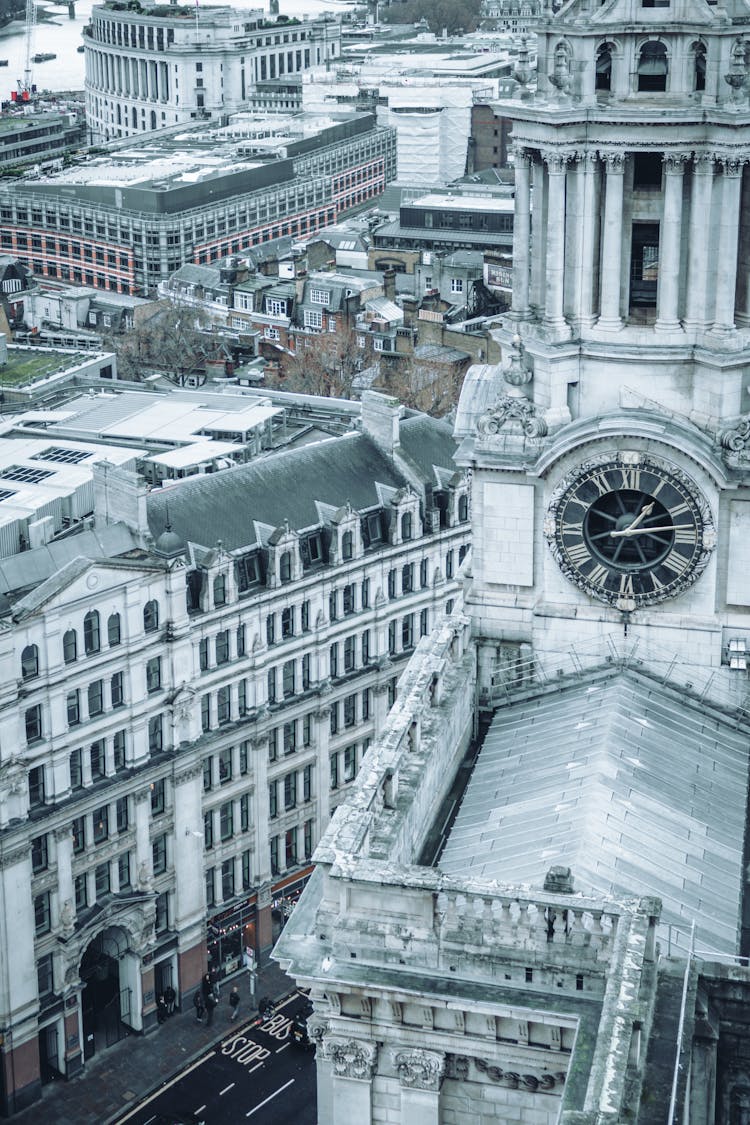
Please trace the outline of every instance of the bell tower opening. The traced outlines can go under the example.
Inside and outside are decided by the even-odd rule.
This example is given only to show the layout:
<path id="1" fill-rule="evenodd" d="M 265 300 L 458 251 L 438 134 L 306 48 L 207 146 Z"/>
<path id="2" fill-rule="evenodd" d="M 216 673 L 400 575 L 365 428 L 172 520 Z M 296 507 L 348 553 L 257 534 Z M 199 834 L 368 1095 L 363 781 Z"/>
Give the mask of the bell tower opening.
<path id="1" fill-rule="evenodd" d="M 657 288 L 659 269 L 659 245 L 660 229 L 658 223 L 635 222 L 632 227 L 631 246 L 630 290 L 630 313 L 645 320 L 655 314 L 657 300 Z"/>
<path id="2" fill-rule="evenodd" d="M 656 41 L 649 41 L 641 48 L 637 72 L 638 76 L 638 92 L 666 92 L 667 84 L 668 62 L 666 48 L 663 43 Z"/>

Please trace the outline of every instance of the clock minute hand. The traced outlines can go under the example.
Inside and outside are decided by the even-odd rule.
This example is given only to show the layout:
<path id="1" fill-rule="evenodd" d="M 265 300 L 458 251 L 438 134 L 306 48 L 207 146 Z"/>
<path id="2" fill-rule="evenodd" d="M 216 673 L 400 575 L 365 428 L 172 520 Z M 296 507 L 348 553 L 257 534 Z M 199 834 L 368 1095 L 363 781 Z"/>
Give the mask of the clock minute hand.
<path id="1" fill-rule="evenodd" d="M 674 525 L 657 526 L 638 527 L 634 529 L 632 526 L 623 530 L 609 533 L 611 537 L 627 537 L 632 535 L 647 534 L 658 532 L 670 532 L 675 530 Z"/>
<path id="2" fill-rule="evenodd" d="M 610 533 L 612 537 L 620 537 L 636 530 L 642 522 L 651 512 L 654 506 L 654 500 L 641 509 L 630 524 L 627 529 Z"/>

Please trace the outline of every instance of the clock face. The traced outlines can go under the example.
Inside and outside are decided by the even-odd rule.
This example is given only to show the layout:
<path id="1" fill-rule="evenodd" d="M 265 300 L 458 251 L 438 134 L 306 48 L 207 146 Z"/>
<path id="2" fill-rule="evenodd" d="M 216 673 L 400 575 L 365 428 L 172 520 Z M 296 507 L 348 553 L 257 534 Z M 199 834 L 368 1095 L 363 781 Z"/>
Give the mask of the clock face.
<path id="1" fill-rule="evenodd" d="M 696 485 L 681 470 L 646 453 L 628 451 L 599 457 L 583 464 L 563 481 L 553 496 L 544 530 L 562 572 L 590 595 L 622 609 L 631 609 L 676 595 L 699 576 L 707 562 L 716 540 L 710 512 Z"/>

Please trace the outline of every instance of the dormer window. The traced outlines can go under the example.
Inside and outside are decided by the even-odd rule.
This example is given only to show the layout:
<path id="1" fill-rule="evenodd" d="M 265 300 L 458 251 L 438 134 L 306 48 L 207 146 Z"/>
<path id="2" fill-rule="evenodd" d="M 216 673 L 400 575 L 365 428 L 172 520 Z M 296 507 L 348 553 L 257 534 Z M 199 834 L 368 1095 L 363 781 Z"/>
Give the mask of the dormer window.
<path id="1" fill-rule="evenodd" d="M 353 533 L 350 531 L 345 531 L 342 536 L 341 544 L 342 543 L 341 551 L 343 560 L 351 560 L 353 556 Z"/>
<path id="2" fill-rule="evenodd" d="M 310 301 L 316 304 L 325 305 L 329 304 L 331 295 L 330 291 L 318 288 L 311 287 L 310 292 Z"/>
<path id="3" fill-rule="evenodd" d="M 379 511 L 365 516 L 362 522 L 362 531 L 363 541 L 365 548 L 372 546 L 383 541 L 385 537 L 383 529 L 381 514 Z"/>
<path id="4" fill-rule="evenodd" d="M 638 67 L 638 92 L 666 92 L 668 67 L 668 62 L 666 49 L 663 43 L 656 41 L 648 41 L 641 49 Z"/>
<path id="5" fill-rule="evenodd" d="M 292 576 L 292 557 L 290 551 L 286 551 L 281 554 L 279 562 L 279 576 L 281 583 L 286 583 L 290 581 Z"/>

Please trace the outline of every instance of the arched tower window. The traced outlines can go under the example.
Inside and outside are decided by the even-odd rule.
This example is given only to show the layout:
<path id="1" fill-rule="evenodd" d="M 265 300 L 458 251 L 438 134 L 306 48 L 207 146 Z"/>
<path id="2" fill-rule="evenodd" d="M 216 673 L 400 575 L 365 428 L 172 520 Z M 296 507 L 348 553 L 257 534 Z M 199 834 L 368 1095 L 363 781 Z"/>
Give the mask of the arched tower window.
<path id="1" fill-rule="evenodd" d="M 642 46 L 640 53 L 637 73 L 638 75 L 638 91 L 645 92 L 662 92 L 666 90 L 667 84 L 668 61 L 666 48 L 663 43 L 656 41 L 649 41 Z"/>
<path id="2" fill-rule="evenodd" d="M 597 50 L 596 63 L 595 89 L 599 91 L 611 91 L 612 87 L 612 45 L 609 43 L 602 43 Z"/>
<path id="3" fill-rule="evenodd" d="M 703 92 L 706 88 L 706 46 L 701 42 L 697 42 L 692 45 L 693 71 L 693 88 L 695 92 Z"/>

